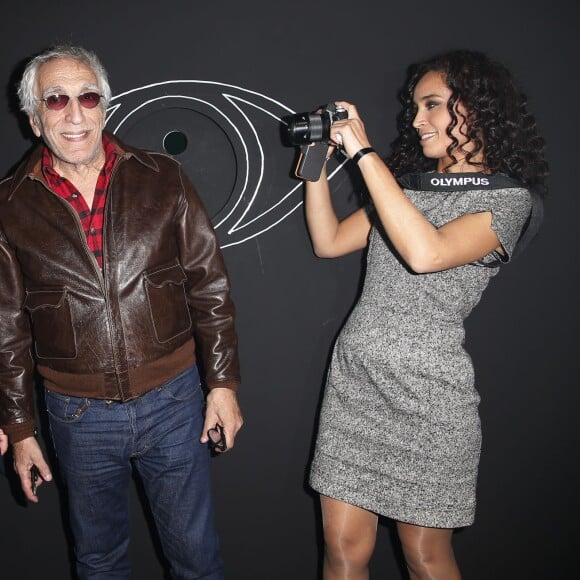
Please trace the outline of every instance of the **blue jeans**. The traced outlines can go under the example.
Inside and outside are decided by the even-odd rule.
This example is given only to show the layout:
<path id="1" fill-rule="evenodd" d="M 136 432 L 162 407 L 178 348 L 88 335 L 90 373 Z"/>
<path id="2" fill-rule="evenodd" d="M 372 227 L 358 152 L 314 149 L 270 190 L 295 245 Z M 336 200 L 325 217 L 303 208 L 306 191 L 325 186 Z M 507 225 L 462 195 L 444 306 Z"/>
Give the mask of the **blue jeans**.
<path id="1" fill-rule="evenodd" d="M 74 538 L 78 573 L 81 579 L 102 580 L 130 579 L 130 566 L 128 556 L 129 534 L 129 497 L 133 466 L 142 479 L 162 544 L 163 552 L 170 564 L 172 578 L 182 580 L 191 579 L 222 580 L 223 571 L 214 519 L 211 489 L 208 447 L 199 443 L 203 422 L 204 401 L 198 372 L 195 366 L 165 384 L 136 399 L 124 403 L 66 396 L 46 390 L 46 401 L 54 447 L 67 489 L 72 530 Z"/>

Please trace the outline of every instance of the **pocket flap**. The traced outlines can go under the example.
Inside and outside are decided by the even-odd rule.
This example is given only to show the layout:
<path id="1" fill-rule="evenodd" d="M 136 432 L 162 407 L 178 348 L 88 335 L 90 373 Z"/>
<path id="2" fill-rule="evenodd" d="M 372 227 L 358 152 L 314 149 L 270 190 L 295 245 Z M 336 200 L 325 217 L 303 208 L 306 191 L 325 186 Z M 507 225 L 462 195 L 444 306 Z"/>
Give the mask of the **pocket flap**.
<path id="1" fill-rule="evenodd" d="M 67 292 L 65 288 L 64 290 L 44 291 L 28 291 L 23 305 L 25 309 L 31 312 L 44 308 L 59 308 L 65 300 Z"/>
<path id="2" fill-rule="evenodd" d="M 182 268 L 179 264 L 177 264 L 152 272 L 145 274 L 145 278 L 149 284 L 157 288 L 160 288 L 166 285 L 171 284 L 181 285 L 187 278 Z"/>

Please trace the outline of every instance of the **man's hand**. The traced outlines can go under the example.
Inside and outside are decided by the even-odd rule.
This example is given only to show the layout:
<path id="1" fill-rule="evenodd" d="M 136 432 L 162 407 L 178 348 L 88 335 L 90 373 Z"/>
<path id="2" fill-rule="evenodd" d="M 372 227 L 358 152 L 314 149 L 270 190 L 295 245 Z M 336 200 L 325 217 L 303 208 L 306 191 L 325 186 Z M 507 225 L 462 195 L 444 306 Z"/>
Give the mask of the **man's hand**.
<path id="1" fill-rule="evenodd" d="M 34 492 L 43 482 L 52 480 L 52 475 L 48 465 L 45 460 L 37 440 L 33 437 L 30 437 L 13 444 L 14 468 L 20 479 L 22 489 L 27 499 L 34 503 L 38 503 L 38 498 Z M 34 466 L 38 471 L 38 480 L 33 485 L 32 470 Z"/>
<path id="2" fill-rule="evenodd" d="M 227 388 L 214 388 L 208 393 L 206 404 L 206 410 L 204 426 L 200 440 L 203 444 L 209 441 L 207 433 L 209 429 L 215 428 L 216 424 L 220 424 L 223 428 L 224 433 L 226 440 L 228 450 L 234 446 L 236 434 L 242 426 L 243 422 L 241 411 L 239 407 L 235 391 Z"/>
<path id="3" fill-rule="evenodd" d="M 8 445 L 8 439 L 6 435 L 3 431 L 4 430 L 0 429 L 0 455 L 2 455 L 7 451 Z"/>

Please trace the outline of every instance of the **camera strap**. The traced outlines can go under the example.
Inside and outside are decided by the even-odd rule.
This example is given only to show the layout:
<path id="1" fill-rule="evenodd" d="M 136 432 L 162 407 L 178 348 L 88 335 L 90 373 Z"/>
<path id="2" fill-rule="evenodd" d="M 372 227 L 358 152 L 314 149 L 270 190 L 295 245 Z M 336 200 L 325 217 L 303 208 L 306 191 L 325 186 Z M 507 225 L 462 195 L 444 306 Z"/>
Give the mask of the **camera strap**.
<path id="1" fill-rule="evenodd" d="M 434 191 L 452 191 L 487 190 L 511 188 L 520 188 L 524 186 L 518 181 L 503 175 L 489 175 L 478 173 L 452 173 L 448 174 L 434 173 L 409 173 L 398 178 L 400 185 L 405 188 L 417 190 Z"/>
<path id="2" fill-rule="evenodd" d="M 447 192 L 454 191 L 487 190 L 526 187 L 516 180 L 503 175 L 490 175 L 475 173 L 462 173 L 444 174 L 430 172 L 432 173 L 411 173 L 400 176 L 398 180 L 401 187 L 414 190 Z M 519 255 L 537 234 L 544 217 L 544 205 L 542 197 L 535 191 L 529 189 L 532 205 L 530 213 L 525 223 L 513 253 L 513 257 Z"/>

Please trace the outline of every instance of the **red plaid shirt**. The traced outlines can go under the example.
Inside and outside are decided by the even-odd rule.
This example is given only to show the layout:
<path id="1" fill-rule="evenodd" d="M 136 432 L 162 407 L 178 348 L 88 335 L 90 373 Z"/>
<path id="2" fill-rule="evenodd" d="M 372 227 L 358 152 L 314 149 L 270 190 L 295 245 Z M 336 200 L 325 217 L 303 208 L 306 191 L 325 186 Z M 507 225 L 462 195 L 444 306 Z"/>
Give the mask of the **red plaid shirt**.
<path id="1" fill-rule="evenodd" d="M 106 193 L 110 180 L 111 174 L 117 159 L 117 149 L 107 135 L 103 133 L 103 145 L 106 157 L 104 165 L 97 180 L 92 208 L 89 208 L 84 198 L 71 182 L 57 173 L 53 168 L 51 155 L 48 148 L 44 147 L 42 162 L 42 170 L 50 188 L 57 194 L 68 202 L 76 211 L 79 215 L 89 248 L 92 251 L 101 269 L 103 265 L 103 230 L 104 210 L 106 198 Z"/>

